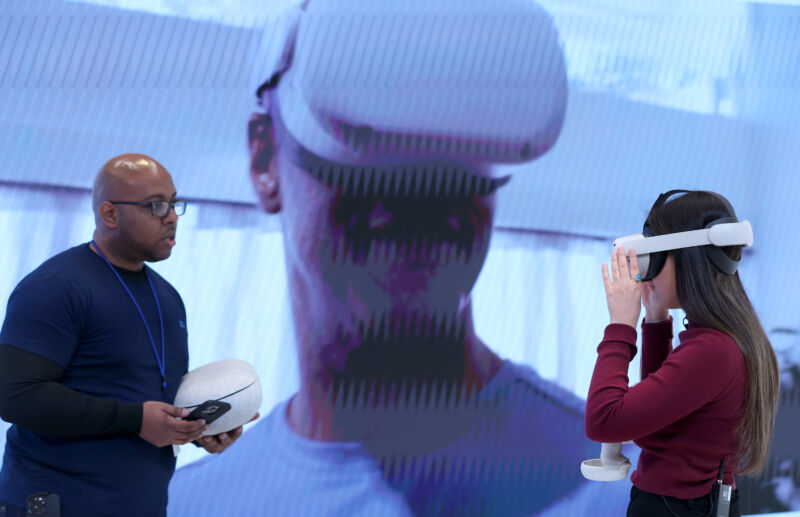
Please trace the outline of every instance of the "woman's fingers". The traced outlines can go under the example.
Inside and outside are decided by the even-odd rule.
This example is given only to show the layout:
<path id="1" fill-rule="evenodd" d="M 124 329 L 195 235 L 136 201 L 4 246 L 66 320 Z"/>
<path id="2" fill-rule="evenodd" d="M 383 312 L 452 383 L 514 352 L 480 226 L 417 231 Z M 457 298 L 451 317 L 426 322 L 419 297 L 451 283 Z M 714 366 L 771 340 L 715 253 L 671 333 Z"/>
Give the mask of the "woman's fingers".
<path id="1" fill-rule="evenodd" d="M 620 279 L 630 279 L 630 275 L 627 256 L 624 248 L 619 248 L 617 255 L 618 266 L 619 268 Z"/>
<path id="2" fill-rule="evenodd" d="M 637 282 L 641 280 L 640 271 L 638 265 L 638 258 L 635 249 L 632 248 L 628 250 L 628 255 L 630 259 L 628 263 L 629 264 L 630 272 L 631 277 L 637 281 Z"/>
<path id="3" fill-rule="evenodd" d="M 618 261 L 618 250 L 616 250 L 612 252 L 611 261 L 611 270 L 612 274 L 611 278 L 612 282 L 617 282 L 620 278 L 620 273 Z"/>
<path id="4" fill-rule="evenodd" d="M 624 248 L 618 248 L 612 253 L 610 269 L 613 275 L 609 276 L 609 267 L 604 264 L 602 268 L 603 278 L 607 298 L 607 302 L 612 323 L 621 323 L 635 327 L 641 313 L 642 291 L 640 282 L 634 279 L 632 275 L 638 275 L 638 264 L 629 264 L 628 255 L 636 262 L 635 250 L 629 250 L 628 254 Z"/>

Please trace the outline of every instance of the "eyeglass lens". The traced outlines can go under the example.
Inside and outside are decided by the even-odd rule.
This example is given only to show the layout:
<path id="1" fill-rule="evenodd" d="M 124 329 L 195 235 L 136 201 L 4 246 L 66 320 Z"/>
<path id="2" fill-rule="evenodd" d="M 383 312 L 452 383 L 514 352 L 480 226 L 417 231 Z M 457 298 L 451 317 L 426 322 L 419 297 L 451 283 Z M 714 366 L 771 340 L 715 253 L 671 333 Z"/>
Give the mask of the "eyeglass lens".
<path id="1" fill-rule="evenodd" d="M 186 205 L 186 201 L 181 200 L 172 202 L 162 201 L 153 202 L 151 205 L 153 215 L 157 217 L 164 217 L 168 214 L 171 207 L 174 207 L 176 215 L 180 216 L 185 213 Z"/>

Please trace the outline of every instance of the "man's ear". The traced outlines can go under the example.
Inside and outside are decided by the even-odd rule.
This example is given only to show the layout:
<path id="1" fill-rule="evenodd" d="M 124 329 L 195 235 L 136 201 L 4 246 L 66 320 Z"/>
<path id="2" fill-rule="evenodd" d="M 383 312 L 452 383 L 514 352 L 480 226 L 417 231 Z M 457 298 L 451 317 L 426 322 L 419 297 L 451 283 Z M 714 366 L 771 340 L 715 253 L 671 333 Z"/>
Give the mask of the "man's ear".
<path id="1" fill-rule="evenodd" d="M 109 201 L 103 201 L 100 205 L 98 209 L 99 214 L 106 227 L 114 229 L 119 226 L 119 213 L 117 207 Z"/>
<path id="2" fill-rule="evenodd" d="M 271 117 L 267 114 L 259 113 L 253 113 L 250 118 L 248 129 L 248 139 L 250 159 L 250 178 L 262 207 L 267 213 L 274 214 L 280 211 L 281 207 L 280 184 L 275 149 L 274 134 Z"/>

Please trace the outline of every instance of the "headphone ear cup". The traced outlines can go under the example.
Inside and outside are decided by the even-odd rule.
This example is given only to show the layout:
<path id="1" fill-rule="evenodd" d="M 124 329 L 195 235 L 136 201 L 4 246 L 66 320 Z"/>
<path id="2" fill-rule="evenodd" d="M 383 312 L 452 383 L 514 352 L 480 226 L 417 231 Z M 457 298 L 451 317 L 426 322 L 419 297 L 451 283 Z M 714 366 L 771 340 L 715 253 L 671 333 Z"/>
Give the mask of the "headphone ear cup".
<path id="1" fill-rule="evenodd" d="M 724 252 L 722 248 L 712 245 L 708 245 L 703 247 L 709 260 L 718 270 L 727 275 L 732 275 L 737 271 L 740 260 L 736 260 L 731 258 Z M 736 217 L 731 216 L 717 219 L 705 225 L 705 228 L 710 228 L 718 224 L 731 223 L 739 222 Z M 720 196 L 721 200 L 725 202 L 730 214 L 734 213 L 732 209 L 725 199 Z"/>

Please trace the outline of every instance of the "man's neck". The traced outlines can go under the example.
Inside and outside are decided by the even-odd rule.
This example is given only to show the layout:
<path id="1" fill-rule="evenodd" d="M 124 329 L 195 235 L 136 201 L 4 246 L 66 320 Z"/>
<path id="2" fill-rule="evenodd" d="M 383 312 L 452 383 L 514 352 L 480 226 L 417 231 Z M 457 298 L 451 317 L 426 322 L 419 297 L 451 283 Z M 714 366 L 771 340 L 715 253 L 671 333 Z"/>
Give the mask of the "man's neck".
<path id="1" fill-rule="evenodd" d="M 303 437 L 320 441 L 353 441 L 368 442 L 381 440 L 386 433 L 429 424 L 412 406 L 408 406 L 409 398 L 423 390 L 441 389 L 445 386 L 455 390 L 461 396 L 470 396 L 484 387 L 494 376 L 502 365 L 502 360 L 487 347 L 474 333 L 470 324 L 464 337 L 463 349 L 464 353 L 463 370 L 457 380 L 450 377 L 437 380 L 419 381 L 414 379 L 396 380 L 386 383 L 375 382 L 351 383 L 350 389 L 345 389 L 323 370 L 307 368 L 301 365 L 301 387 L 289 403 L 286 414 L 290 428 Z"/>
<path id="2" fill-rule="evenodd" d="M 99 254 L 95 247 L 95 243 L 99 248 L 99 250 L 111 264 L 117 267 L 133 273 L 141 271 L 145 265 L 143 261 L 136 261 L 125 258 L 123 254 L 117 252 L 112 240 L 100 236 L 95 233 L 93 243 L 90 243 L 90 249 L 94 252 Z"/>

